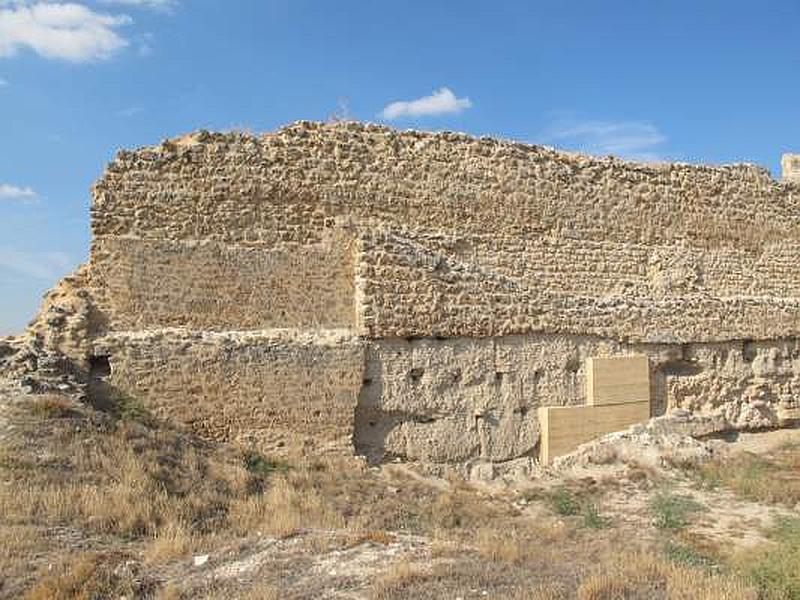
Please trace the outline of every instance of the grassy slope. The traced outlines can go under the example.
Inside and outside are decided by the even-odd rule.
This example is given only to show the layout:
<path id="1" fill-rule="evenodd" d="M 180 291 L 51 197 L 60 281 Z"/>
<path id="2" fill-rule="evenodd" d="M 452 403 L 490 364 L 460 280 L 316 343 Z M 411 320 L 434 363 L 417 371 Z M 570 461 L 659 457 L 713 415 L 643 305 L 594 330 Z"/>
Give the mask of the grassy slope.
<path id="1" fill-rule="evenodd" d="M 789 521 L 780 523 L 774 543 L 758 549 L 751 560 L 704 548 L 687 534 L 703 509 L 662 485 L 643 480 L 635 491 L 649 497 L 644 524 L 633 527 L 605 512 L 603 486 L 566 485 L 522 494 L 511 490 L 490 492 L 457 479 L 428 481 L 396 465 L 373 470 L 354 458 L 293 457 L 276 460 L 224 445 L 208 443 L 159 423 L 128 398 L 100 411 L 58 396 L 39 396 L 2 404 L 0 443 L 0 591 L 1 597 L 84 598 L 119 596 L 149 598 L 215 597 L 276 598 L 334 597 L 409 598 L 469 597 L 487 591 L 495 597 L 518 598 L 800 598 L 800 527 Z M 749 471 L 747 486 L 740 483 L 742 468 L 709 464 L 696 478 L 697 488 L 727 486 L 765 502 L 796 502 L 794 478 L 784 473 L 797 468 L 798 449 L 789 447 L 769 460 L 771 467 Z M 767 492 L 751 479 L 768 474 L 771 483 L 784 477 L 785 485 Z M 193 567 L 192 556 L 209 554 L 208 567 Z"/>

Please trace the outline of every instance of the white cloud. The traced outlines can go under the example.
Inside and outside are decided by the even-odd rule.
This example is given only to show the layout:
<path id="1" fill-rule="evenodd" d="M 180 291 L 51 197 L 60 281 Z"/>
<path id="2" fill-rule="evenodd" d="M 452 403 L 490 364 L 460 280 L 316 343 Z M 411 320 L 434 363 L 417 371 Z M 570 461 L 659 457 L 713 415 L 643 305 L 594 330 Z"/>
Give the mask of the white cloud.
<path id="1" fill-rule="evenodd" d="M 177 7 L 178 3 L 178 0 L 102 0 L 102 4 L 123 5 L 133 7 L 157 10 L 169 11 Z"/>
<path id="2" fill-rule="evenodd" d="M 138 106 L 132 106 L 120 110 L 116 112 L 116 116 L 124 118 L 130 118 L 142 113 L 144 109 Z"/>
<path id="3" fill-rule="evenodd" d="M 658 148 L 668 139 L 653 123 L 636 121 L 580 121 L 569 118 L 556 121 L 544 136 L 549 142 L 585 153 L 598 156 L 611 155 L 627 159 L 654 162 L 664 160 Z"/>
<path id="4" fill-rule="evenodd" d="M 32 188 L 28 187 L 21 187 L 13 185 L 0 183 L 0 201 L 6 200 L 11 201 L 34 202 L 38 196 Z"/>
<path id="5" fill-rule="evenodd" d="M 6 79 L 2 78 L 0 78 L 0 87 L 3 87 L 8 85 L 8 81 Z"/>
<path id="6" fill-rule="evenodd" d="M 390 120 L 406 117 L 414 117 L 447 114 L 456 114 L 473 106 L 469 98 L 457 98 L 449 88 L 443 87 L 430 95 L 413 100 L 392 102 L 384 108 L 380 114 L 382 118 Z"/>
<path id="7" fill-rule="evenodd" d="M 129 16 L 123 15 L 109 15 L 96 12 L 81 4 L 37 2 L 29 5 L 20 3 L 6 4 L 12 8 L 0 8 L 0 57 L 15 55 L 21 48 L 29 48 L 45 58 L 80 62 L 108 59 L 130 43 L 116 31 L 119 27 L 133 23 Z"/>
<path id="8" fill-rule="evenodd" d="M 0 248 L 0 267 L 32 278 L 48 280 L 54 280 L 61 276 L 72 267 L 73 262 L 68 255 L 62 252 L 23 252 Z"/>

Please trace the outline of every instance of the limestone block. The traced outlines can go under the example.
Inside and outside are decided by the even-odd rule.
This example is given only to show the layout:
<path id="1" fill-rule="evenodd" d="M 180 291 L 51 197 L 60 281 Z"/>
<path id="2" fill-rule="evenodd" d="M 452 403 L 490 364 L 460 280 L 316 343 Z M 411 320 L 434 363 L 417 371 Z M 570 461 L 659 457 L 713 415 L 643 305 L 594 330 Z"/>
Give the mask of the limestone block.
<path id="1" fill-rule="evenodd" d="M 622 430 L 636 423 L 650 419 L 650 405 L 649 401 L 601 406 L 558 406 L 540 407 L 538 411 L 541 431 L 540 444 L 540 463 L 547 464 L 554 458 L 571 452 L 584 443 L 611 432 Z"/>
<path id="2" fill-rule="evenodd" d="M 650 401 L 650 384 L 649 361 L 647 356 L 590 357 L 587 361 L 587 404 L 593 406 Z"/>

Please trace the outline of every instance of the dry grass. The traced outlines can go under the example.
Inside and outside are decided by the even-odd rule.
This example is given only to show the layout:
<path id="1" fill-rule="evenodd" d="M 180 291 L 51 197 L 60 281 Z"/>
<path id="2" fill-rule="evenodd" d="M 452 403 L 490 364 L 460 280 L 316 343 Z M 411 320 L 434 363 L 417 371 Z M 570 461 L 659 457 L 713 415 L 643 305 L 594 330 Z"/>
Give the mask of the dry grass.
<path id="1" fill-rule="evenodd" d="M 739 495 L 753 501 L 793 506 L 800 502 L 800 450 L 796 446 L 788 445 L 767 457 L 744 453 L 725 459 L 713 461 L 700 467 L 696 473 L 705 487 L 721 486 L 730 489 Z"/>
<path id="2" fill-rule="evenodd" d="M 144 551 L 145 562 L 149 564 L 159 564 L 189 555 L 198 545 L 197 535 L 193 533 L 191 527 L 178 522 L 171 522 L 156 531 Z"/>
<path id="3" fill-rule="evenodd" d="M 534 541 L 520 536 L 515 532 L 509 532 L 487 529 L 480 529 L 477 535 L 476 542 L 476 548 L 480 556 L 492 562 L 501 562 L 513 564 L 520 564 L 531 559 L 536 554 L 536 550 L 540 545 Z"/>
<path id="4" fill-rule="evenodd" d="M 97 598 L 122 597 L 138 598 L 146 596 L 154 591 L 155 587 L 154 583 L 142 577 L 129 560 L 129 557 L 122 554 L 97 554 L 90 553 L 80 555 L 74 559 L 57 567 L 54 572 L 44 577 L 25 594 L 25 600 L 89 600 Z"/>
<path id="5" fill-rule="evenodd" d="M 734 576 L 715 574 L 682 565 L 648 552 L 618 554 L 598 564 L 590 574 L 581 580 L 577 593 L 578 600 L 611 600 L 621 598 L 667 598 L 671 600 L 757 600 L 758 592 L 743 580 Z"/>
<path id="6" fill-rule="evenodd" d="M 560 598 L 755 598 L 753 587 L 772 599 L 795 584 L 791 570 L 800 571 L 794 546 L 782 541 L 753 555 L 759 559 L 738 565 L 742 577 L 711 572 L 688 546 L 663 555 L 645 551 L 617 556 L 621 548 L 629 548 L 631 532 L 621 523 L 607 530 L 596 511 L 587 517 L 588 500 L 601 502 L 596 484 L 573 482 L 571 490 L 536 493 L 524 509 L 514 504 L 514 496 L 484 492 L 457 478 L 431 481 L 400 468 L 379 473 L 350 458 L 296 458 L 289 462 L 202 441 L 159 424 L 132 409 L 106 415 L 80 405 L 42 398 L 21 412 L 12 435 L 3 438 L 0 451 L 0 596 L 42 598 L 158 597 L 162 600 L 200 597 L 283 598 L 285 583 L 315 560 L 330 560 L 335 554 L 393 556 L 386 569 L 381 562 L 370 591 L 377 599 L 467 597 L 472 589 L 512 600 L 546 600 Z M 260 547 L 258 534 L 281 539 L 274 547 L 294 548 L 293 558 L 252 576 L 257 584 L 243 591 L 243 581 L 233 582 L 159 584 L 152 579 L 154 573 L 184 574 L 192 553 L 212 554 L 215 561 Z M 670 494 L 650 508 L 689 533 L 691 522 Z M 772 462 L 788 473 L 798 449 L 785 448 Z M 422 538 L 428 553 L 424 566 L 416 561 Z M 60 557 L 74 555 L 75 559 L 61 565 Z M 720 485 L 733 479 L 720 476 Z"/>
<path id="7" fill-rule="evenodd" d="M 372 596 L 376 600 L 381 600 L 385 598 L 395 597 L 399 593 L 401 594 L 407 590 L 413 585 L 422 581 L 430 576 L 430 571 L 420 566 L 405 560 L 404 561 L 393 563 L 381 576 L 377 578 L 373 585 Z"/>
<path id="8" fill-rule="evenodd" d="M 159 589 L 156 596 L 156 600 L 182 600 L 183 594 L 180 589 L 176 584 L 170 583 Z"/>
<path id="9" fill-rule="evenodd" d="M 570 596 L 564 584 L 552 582 L 537 584 L 529 589 L 524 589 L 515 591 L 508 596 L 508 600 L 563 600 Z"/>
<path id="10" fill-rule="evenodd" d="M 236 597 L 242 600 L 282 600 L 284 596 L 279 588 L 270 582 L 260 581 L 251 587 L 236 595 Z"/>
<path id="11" fill-rule="evenodd" d="M 304 531 L 339 531 L 337 547 L 344 548 L 368 542 L 378 545 L 393 543 L 395 532 L 426 533 L 436 530 L 455 538 L 469 538 L 477 524 L 512 515 L 506 503 L 485 500 L 459 481 L 444 491 L 413 478 L 391 487 L 377 475 L 351 459 L 303 460 L 291 464 L 201 441 L 188 434 L 162 426 L 149 417 L 138 421 L 139 409 L 107 413 L 67 401 L 40 398 L 11 415 L 16 423 L 13 435 L 4 439 L 0 449 L 0 537 L 6 548 L 18 548 L 21 558 L 37 553 L 45 558 L 33 565 L 7 556 L 0 558 L 4 576 L 20 583 L 40 569 L 39 590 L 73 587 L 90 567 L 76 563 L 57 576 L 36 566 L 48 564 L 76 539 L 107 539 L 135 554 L 145 567 L 167 565 L 201 548 L 204 553 L 256 533 L 282 538 Z M 63 539 L 63 546 L 48 543 L 42 532 L 53 528 L 73 531 L 73 540 Z M 322 551 L 326 534 L 315 534 Z"/>
<path id="12" fill-rule="evenodd" d="M 75 409 L 75 403 L 68 398 L 55 394 L 44 394 L 33 399 L 30 403 L 29 410 L 32 415 L 44 419 L 56 419 L 72 417 L 79 414 Z"/>
<path id="13" fill-rule="evenodd" d="M 732 561 L 746 577 L 759 587 L 762 597 L 766 600 L 793 600 L 800 597 L 800 518 L 782 520 L 769 532 L 772 542 L 754 550 L 740 553 Z"/>
<path id="14" fill-rule="evenodd" d="M 259 532 L 278 537 L 285 537 L 309 528 L 335 529 L 345 527 L 344 519 L 317 489 L 301 476 L 289 475 L 281 475 L 273 480 L 267 490 L 258 494 L 235 500 L 230 506 L 229 521 L 231 526 L 241 533 Z"/>

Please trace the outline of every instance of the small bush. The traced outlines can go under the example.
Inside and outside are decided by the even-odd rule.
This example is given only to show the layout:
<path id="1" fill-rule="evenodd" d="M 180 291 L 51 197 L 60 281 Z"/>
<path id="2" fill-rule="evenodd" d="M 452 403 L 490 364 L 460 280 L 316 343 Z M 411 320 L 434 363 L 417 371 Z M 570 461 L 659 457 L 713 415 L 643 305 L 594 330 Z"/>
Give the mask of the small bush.
<path id="1" fill-rule="evenodd" d="M 655 517 L 654 522 L 655 526 L 661 529 L 682 529 L 688 525 L 690 514 L 702 509 L 702 505 L 687 496 L 678 495 L 667 491 L 662 490 L 656 494 L 651 503 L 651 509 Z"/>
<path id="2" fill-rule="evenodd" d="M 585 527 L 593 529 L 601 529 L 609 527 L 611 524 L 610 520 L 606 517 L 600 515 L 595 504 L 591 503 L 584 504 L 583 513 L 583 522 Z"/>
<path id="3" fill-rule="evenodd" d="M 563 487 L 559 487 L 551 496 L 551 504 L 556 513 L 562 516 L 573 516 L 578 514 L 580 510 L 580 507 L 578 503 L 567 489 Z"/>
<path id="4" fill-rule="evenodd" d="M 669 542 L 664 548 L 664 553 L 667 558 L 672 561 L 679 564 L 699 568 L 714 569 L 718 568 L 717 562 L 712 558 L 699 552 L 690 546 Z"/>
<path id="5" fill-rule="evenodd" d="M 477 537 L 477 545 L 478 553 L 484 558 L 492 562 L 515 564 L 522 563 L 528 555 L 531 542 L 505 532 L 501 532 L 483 529 L 478 532 Z"/>
<path id="6" fill-rule="evenodd" d="M 284 473 L 288 471 L 290 467 L 288 463 L 279 459 L 273 459 L 267 458 L 256 452 L 245 452 L 244 459 L 245 467 L 249 473 L 257 477 L 265 479 L 275 473 Z"/>

